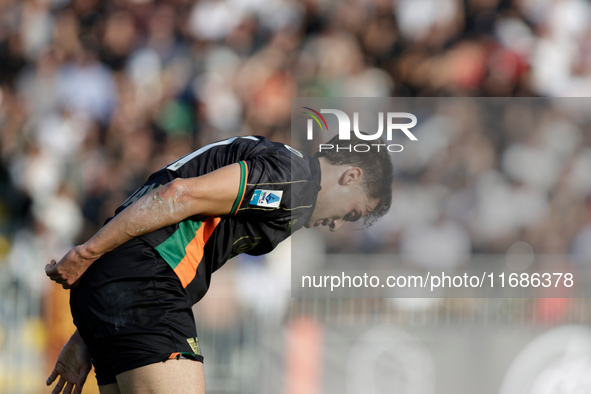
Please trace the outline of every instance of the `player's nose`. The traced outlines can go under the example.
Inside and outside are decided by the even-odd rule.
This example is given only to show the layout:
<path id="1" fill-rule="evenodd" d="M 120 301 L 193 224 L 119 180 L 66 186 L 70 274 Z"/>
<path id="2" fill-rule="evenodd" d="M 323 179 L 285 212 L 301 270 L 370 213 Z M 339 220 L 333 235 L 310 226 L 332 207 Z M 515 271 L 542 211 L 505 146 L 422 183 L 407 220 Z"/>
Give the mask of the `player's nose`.
<path id="1" fill-rule="evenodd" d="M 337 219 L 330 222 L 329 227 L 330 231 L 336 231 L 343 225 L 345 221 L 342 219 Z"/>

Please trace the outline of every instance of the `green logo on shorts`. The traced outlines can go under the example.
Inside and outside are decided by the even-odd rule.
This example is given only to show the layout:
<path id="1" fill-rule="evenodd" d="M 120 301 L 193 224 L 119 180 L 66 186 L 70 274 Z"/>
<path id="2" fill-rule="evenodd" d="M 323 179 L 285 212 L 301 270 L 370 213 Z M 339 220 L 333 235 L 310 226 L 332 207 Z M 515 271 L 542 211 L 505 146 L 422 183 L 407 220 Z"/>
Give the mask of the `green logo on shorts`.
<path id="1" fill-rule="evenodd" d="M 198 338 L 188 338 L 187 341 L 189 344 L 195 355 L 201 355 Z"/>

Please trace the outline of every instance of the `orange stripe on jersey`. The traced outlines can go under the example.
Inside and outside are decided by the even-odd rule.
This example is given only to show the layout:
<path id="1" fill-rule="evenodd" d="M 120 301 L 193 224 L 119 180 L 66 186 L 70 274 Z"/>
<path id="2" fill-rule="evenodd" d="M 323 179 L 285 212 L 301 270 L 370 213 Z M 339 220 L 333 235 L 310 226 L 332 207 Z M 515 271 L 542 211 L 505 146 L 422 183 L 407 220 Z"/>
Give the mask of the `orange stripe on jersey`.
<path id="1" fill-rule="evenodd" d="M 186 288 L 193 279 L 195 277 L 197 269 L 203 257 L 205 245 L 222 218 L 217 217 L 210 217 L 206 220 L 205 220 L 197 231 L 195 236 L 185 248 L 186 255 L 174 269 L 174 271 L 181 281 L 183 288 Z"/>
<path id="2" fill-rule="evenodd" d="M 246 190 L 248 178 L 248 165 L 246 162 L 242 162 L 244 163 L 244 183 L 242 192 L 242 196 L 239 203 L 237 208 L 236 211 L 237 212 L 241 205 L 244 198 L 244 197 Z"/>
<path id="3" fill-rule="evenodd" d="M 171 356 L 170 354 L 169 359 L 174 359 L 180 356 L 182 354 L 179 352 L 174 352 L 176 353 L 171 353 Z"/>

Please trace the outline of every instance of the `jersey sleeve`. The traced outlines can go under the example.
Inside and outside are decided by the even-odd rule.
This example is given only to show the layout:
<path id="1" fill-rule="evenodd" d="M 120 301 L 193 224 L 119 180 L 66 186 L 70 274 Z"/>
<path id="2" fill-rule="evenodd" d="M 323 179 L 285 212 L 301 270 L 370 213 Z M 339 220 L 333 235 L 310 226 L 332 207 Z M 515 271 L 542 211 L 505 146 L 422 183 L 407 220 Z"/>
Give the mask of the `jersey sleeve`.
<path id="1" fill-rule="evenodd" d="M 245 179 L 242 196 L 239 195 L 241 202 L 237 204 L 236 214 L 257 213 L 262 214 L 280 210 L 289 210 L 291 206 L 289 199 L 290 192 L 291 176 L 290 163 L 283 157 L 260 155 L 244 162 L 244 169 L 241 178 Z"/>
<path id="2" fill-rule="evenodd" d="M 230 215 L 235 215 L 242 203 L 244 196 L 246 192 L 246 188 L 248 177 L 248 164 L 244 161 L 239 161 L 240 171 L 240 178 L 239 189 L 237 197 L 230 212 Z"/>
<path id="3" fill-rule="evenodd" d="M 232 211 L 234 215 L 244 217 L 250 220 L 263 221 L 267 220 L 291 223 L 292 218 L 310 214 L 316 199 L 318 179 L 310 172 L 309 157 L 298 156 L 285 146 L 282 146 L 241 162 L 241 178 L 240 190 Z"/>

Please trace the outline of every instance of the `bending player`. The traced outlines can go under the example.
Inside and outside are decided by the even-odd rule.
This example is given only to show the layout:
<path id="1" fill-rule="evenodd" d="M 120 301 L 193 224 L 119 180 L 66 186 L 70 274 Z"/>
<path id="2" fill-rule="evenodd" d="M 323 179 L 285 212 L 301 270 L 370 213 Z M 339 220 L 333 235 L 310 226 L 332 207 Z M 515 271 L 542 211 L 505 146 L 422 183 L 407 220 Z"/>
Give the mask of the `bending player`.
<path id="1" fill-rule="evenodd" d="M 311 157 L 283 144 L 272 142 L 262 137 L 249 136 L 232 138 L 211 144 L 183 157 L 150 176 L 147 182 L 117 209 L 115 216 L 84 244 L 74 247 L 57 264 L 54 260 L 46 266 L 46 274 L 65 288 L 71 288 L 70 306 L 77 329 L 62 351 L 47 384 L 60 377 L 53 393 L 81 391 L 92 361 L 101 393 L 153 393 L 205 392 L 202 358 L 199 350 L 194 317 L 191 308 L 208 290 L 211 274 L 232 257 L 241 253 L 259 255 L 268 253 L 300 227 L 327 226 L 334 232 L 345 222 L 363 219 L 368 224 L 386 213 L 391 204 L 392 165 L 387 151 L 354 152 L 331 150 Z M 350 146 L 354 140 L 341 143 L 335 136 L 329 144 Z"/>

